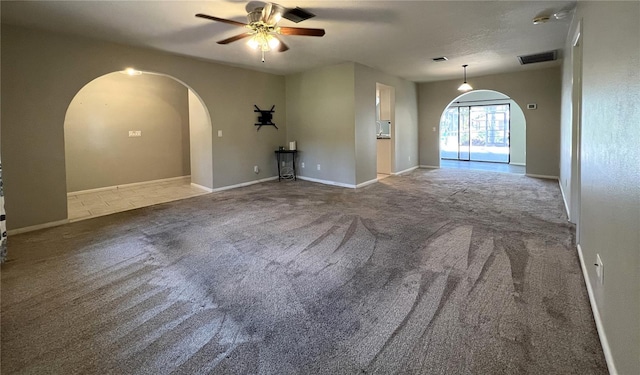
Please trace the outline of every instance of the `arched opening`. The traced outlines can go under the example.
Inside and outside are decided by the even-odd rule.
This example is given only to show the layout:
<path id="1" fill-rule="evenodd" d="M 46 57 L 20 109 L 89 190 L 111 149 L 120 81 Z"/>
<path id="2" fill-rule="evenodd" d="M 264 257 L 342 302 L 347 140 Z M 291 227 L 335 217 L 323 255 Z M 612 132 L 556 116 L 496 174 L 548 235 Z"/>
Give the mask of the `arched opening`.
<path id="1" fill-rule="evenodd" d="M 132 70 L 128 72 L 114 72 L 98 77 L 81 88 L 72 100 L 67 109 L 64 126 L 65 158 L 69 221 L 76 221 L 151 205 L 195 196 L 210 192 L 213 185 L 212 176 L 212 128 L 208 110 L 197 94 L 184 83 L 168 75 Z"/>
<path id="2" fill-rule="evenodd" d="M 440 162 L 441 167 L 451 167 L 490 170 L 524 174 L 526 166 L 526 121 L 522 109 L 515 101 L 505 94 L 491 90 L 476 90 L 461 95 L 452 100 L 442 113 L 440 124 L 440 140 L 439 144 Z"/>

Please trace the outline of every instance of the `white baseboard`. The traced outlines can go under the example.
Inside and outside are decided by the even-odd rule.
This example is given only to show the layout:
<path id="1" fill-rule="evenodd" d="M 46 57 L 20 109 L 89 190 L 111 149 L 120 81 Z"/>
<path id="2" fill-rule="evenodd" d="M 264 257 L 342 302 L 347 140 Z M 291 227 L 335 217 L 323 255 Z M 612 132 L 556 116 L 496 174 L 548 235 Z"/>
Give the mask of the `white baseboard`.
<path id="1" fill-rule="evenodd" d="M 586 265 L 580 244 L 578 244 L 577 249 L 585 283 L 587 288 L 590 303 L 594 317 L 598 334 L 604 354 L 610 375 L 618 375 L 610 348 L 599 311 L 596 303 L 594 294 L 586 267 Z"/>
<path id="2" fill-rule="evenodd" d="M 182 176 L 162 179 L 147 181 L 133 183 L 106 187 L 84 190 L 72 192 L 68 192 L 67 196 L 79 195 L 99 192 L 116 190 L 121 189 L 151 184 L 174 181 L 185 179 L 190 179 L 191 175 L 185 175 L 187 176 Z"/>
<path id="3" fill-rule="evenodd" d="M 210 188 L 211 192 L 216 192 L 233 189 L 237 188 L 244 187 L 260 183 L 270 181 L 276 180 L 279 178 L 276 176 L 266 178 L 252 181 L 250 181 L 238 184 L 211 189 Z"/>
<path id="4" fill-rule="evenodd" d="M 297 176 L 297 178 L 302 180 L 319 183 L 327 185 L 337 186 L 342 187 L 355 189 L 357 186 L 352 184 L 348 184 L 339 182 L 332 181 L 319 179 L 303 176 Z"/>
<path id="5" fill-rule="evenodd" d="M 343 183 L 334 181 L 318 179 L 310 177 L 304 176 L 297 176 L 297 178 L 302 180 L 328 185 L 341 187 L 355 189 L 364 187 L 372 184 L 377 182 L 379 180 L 376 178 L 356 185 Z"/>
<path id="6" fill-rule="evenodd" d="M 518 166 L 526 166 L 526 164 L 524 163 L 517 163 L 511 162 L 508 164 Z"/>
<path id="7" fill-rule="evenodd" d="M 397 176 L 402 174 L 407 173 L 419 168 L 420 167 L 416 165 L 416 166 L 406 169 L 402 171 L 396 172 L 391 173 L 391 175 Z"/>
<path id="8" fill-rule="evenodd" d="M 530 177 L 544 179 L 560 180 L 558 176 L 545 175 L 533 174 L 526 173 L 525 176 Z"/>
<path id="9" fill-rule="evenodd" d="M 361 188 L 375 183 L 378 182 L 378 179 L 376 178 L 356 185 L 356 188 Z"/>
<path id="10" fill-rule="evenodd" d="M 428 169 L 440 169 L 440 167 L 438 166 L 421 165 L 420 165 L 419 168 Z"/>
<path id="11" fill-rule="evenodd" d="M 191 186 L 204 190 L 210 193 L 213 192 L 213 189 L 208 187 L 204 186 L 191 182 Z"/>
<path id="12" fill-rule="evenodd" d="M 55 221 L 31 226 L 13 229 L 7 231 L 7 235 L 14 235 L 48 228 L 63 225 L 69 223 L 68 218 L 63 220 Z"/>
<path id="13" fill-rule="evenodd" d="M 562 197 L 564 204 L 565 210 L 567 215 L 568 221 L 572 222 L 569 208 L 564 190 L 563 186 L 559 179 L 558 178 L 558 182 L 562 196 Z"/>

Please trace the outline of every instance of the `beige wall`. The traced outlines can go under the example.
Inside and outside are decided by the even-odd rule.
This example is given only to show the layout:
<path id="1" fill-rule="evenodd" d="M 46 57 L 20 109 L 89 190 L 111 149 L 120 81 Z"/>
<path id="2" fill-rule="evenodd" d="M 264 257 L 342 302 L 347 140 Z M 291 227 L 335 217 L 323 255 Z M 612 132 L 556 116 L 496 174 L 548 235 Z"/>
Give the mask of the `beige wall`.
<path id="1" fill-rule="evenodd" d="M 386 74 L 372 68 L 359 64 L 355 64 L 355 126 L 356 142 L 355 146 L 356 154 L 356 177 L 357 185 L 376 179 L 377 173 L 376 104 L 376 83 L 391 87 L 389 100 L 392 104 L 390 111 L 390 119 L 392 123 L 391 158 L 391 172 L 396 173 L 404 171 L 418 165 L 418 144 L 417 140 L 418 128 L 418 114 L 417 87 L 416 83 Z"/>
<path id="2" fill-rule="evenodd" d="M 189 175 L 189 118 L 186 86 L 168 77 L 146 74 L 134 76 L 118 73 L 111 73 L 94 80 L 81 89 L 69 105 L 64 122 L 64 132 L 67 190 L 71 192 L 152 180 Z M 129 137 L 128 132 L 132 130 L 142 131 L 142 137 Z"/>
<path id="3" fill-rule="evenodd" d="M 605 354 L 610 353 L 608 360 L 620 374 L 637 374 L 640 367 L 640 118 L 640 76 L 638 68 L 640 61 L 640 2 L 579 2 L 569 34 L 565 55 L 571 57 L 571 41 L 580 20 L 582 24 L 583 71 L 582 78 L 582 126 L 579 233 L 579 241 L 587 273 L 587 281 L 592 288 L 603 329 L 600 333 L 604 340 Z M 571 110 L 572 64 L 565 62 L 563 78 L 562 163 L 562 183 L 571 179 Z M 595 263 L 596 254 L 600 254 L 604 267 L 604 285 L 597 280 Z M 564 194 L 572 194 L 567 185 L 563 185 Z"/>
<path id="4" fill-rule="evenodd" d="M 216 64 L 153 51 L 47 32 L 41 32 L 2 24 L 1 34 L 2 58 L 1 87 L 2 138 L 1 143 L 8 228 L 14 229 L 67 219 L 64 138 L 64 117 L 70 102 L 80 89 L 95 78 L 130 66 L 140 70 L 167 74 L 184 83 L 201 97 L 210 114 L 214 134 L 219 130 L 223 131 L 223 138 L 213 137 L 213 187 L 222 187 L 248 182 L 277 175 L 272 151 L 285 142 L 286 131 L 285 112 L 285 77 Z M 257 133 L 255 125 L 256 115 L 253 111 L 253 105 L 268 108 L 275 104 L 274 121 L 281 130 L 266 126 Z M 253 165 L 260 165 L 261 173 L 253 174 Z"/>
<path id="5" fill-rule="evenodd" d="M 477 90 L 495 90 L 510 97 L 524 109 L 528 103 L 536 103 L 538 108 L 534 110 L 523 109 L 526 120 L 526 174 L 546 176 L 559 176 L 560 101 L 561 71 L 559 67 L 552 67 L 538 70 L 468 78 L 469 83 Z M 452 100 L 461 95 L 457 89 L 460 80 L 451 80 L 447 81 L 419 83 L 419 114 L 420 164 L 426 166 L 439 166 L 439 123 L 442 112 Z"/>
<path id="6" fill-rule="evenodd" d="M 291 124 L 287 130 L 287 138 L 291 141 L 296 140 L 299 153 L 299 163 L 305 163 L 305 167 L 298 170 L 300 176 L 341 184 L 355 185 L 354 114 L 354 64 L 346 63 L 286 76 L 287 124 Z M 317 169 L 319 163 L 321 168 Z"/>
<path id="7" fill-rule="evenodd" d="M 305 162 L 305 168 L 300 170 L 301 176 L 352 187 L 377 179 L 376 98 L 376 84 L 381 83 L 391 87 L 389 101 L 393 104 L 389 110 L 392 123 L 393 141 L 391 146 L 392 160 L 391 172 L 398 172 L 417 165 L 417 97 L 416 84 L 399 78 L 393 77 L 359 64 L 345 63 L 287 76 L 287 107 L 288 139 L 298 141 L 301 162 Z M 317 171 L 317 164 L 321 164 L 321 170 Z"/>

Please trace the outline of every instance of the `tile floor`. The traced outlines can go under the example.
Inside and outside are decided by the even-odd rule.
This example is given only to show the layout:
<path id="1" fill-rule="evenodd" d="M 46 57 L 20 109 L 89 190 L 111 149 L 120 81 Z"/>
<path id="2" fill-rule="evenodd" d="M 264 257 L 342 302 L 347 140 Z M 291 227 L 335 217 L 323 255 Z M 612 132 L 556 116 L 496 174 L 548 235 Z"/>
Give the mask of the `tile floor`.
<path id="1" fill-rule="evenodd" d="M 197 187 L 191 186 L 189 177 L 174 180 L 146 183 L 141 185 L 116 187 L 101 191 L 76 194 L 72 193 L 68 194 L 68 219 L 72 222 L 83 220 L 161 203 L 183 199 L 208 193 L 207 191 Z"/>
<path id="2" fill-rule="evenodd" d="M 499 172 L 519 174 L 525 174 L 526 170 L 526 166 L 521 166 L 502 163 L 485 162 L 465 161 L 442 159 L 441 160 L 440 168 L 451 168 L 464 169 L 481 170 Z"/>

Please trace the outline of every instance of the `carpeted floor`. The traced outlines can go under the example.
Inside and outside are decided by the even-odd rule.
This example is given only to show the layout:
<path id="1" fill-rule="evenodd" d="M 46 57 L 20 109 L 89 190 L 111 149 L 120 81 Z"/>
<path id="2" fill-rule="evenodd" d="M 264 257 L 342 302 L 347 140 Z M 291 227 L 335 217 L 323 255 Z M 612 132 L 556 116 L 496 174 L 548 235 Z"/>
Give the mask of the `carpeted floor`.
<path id="1" fill-rule="evenodd" d="M 9 262 L 2 266 L 2 373 L 236 374 L 607 374 L 574 244 L 574 227 L 567 222 L 557 182 L 509 174 L 462 170 L 417 170 L 355 191 L 301 181 L 266 183 L 126 212 L 9 238 Z"/>

